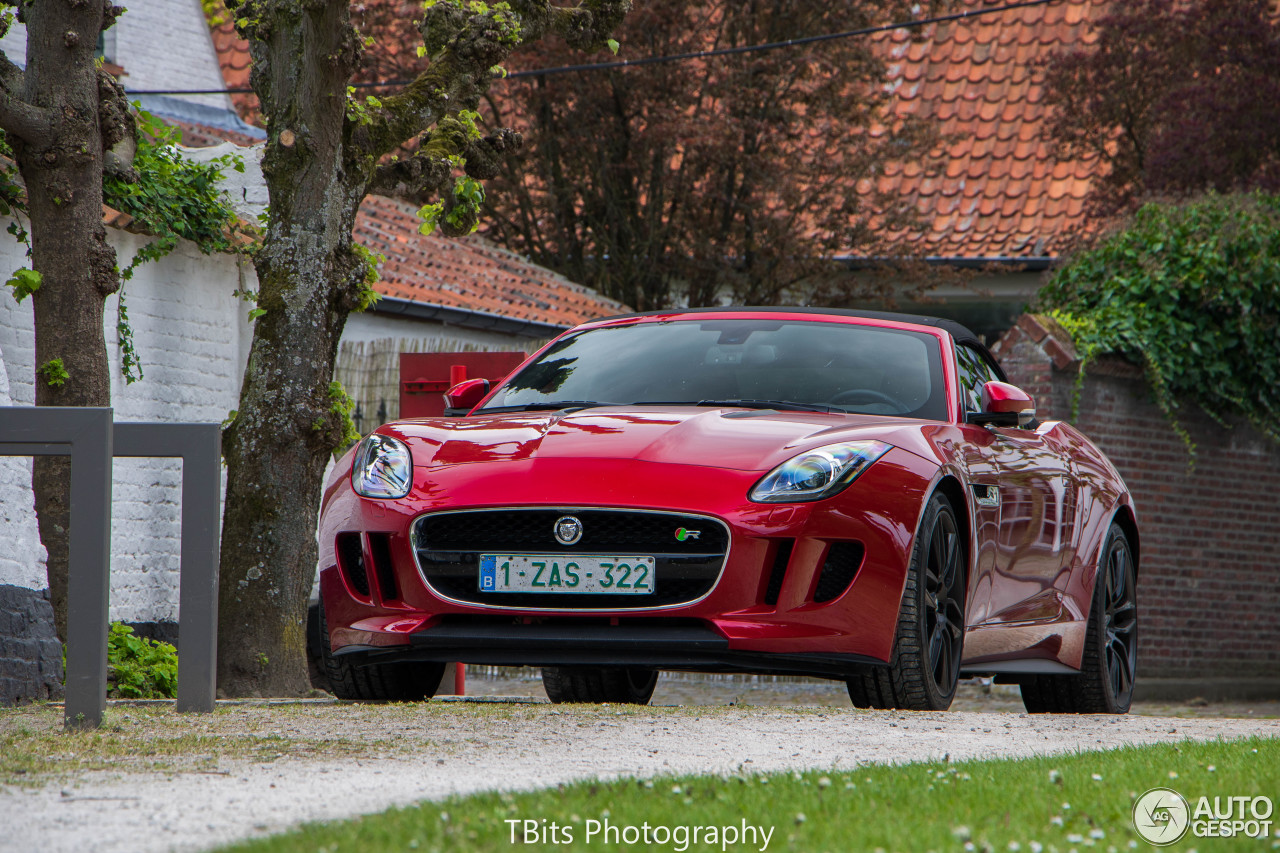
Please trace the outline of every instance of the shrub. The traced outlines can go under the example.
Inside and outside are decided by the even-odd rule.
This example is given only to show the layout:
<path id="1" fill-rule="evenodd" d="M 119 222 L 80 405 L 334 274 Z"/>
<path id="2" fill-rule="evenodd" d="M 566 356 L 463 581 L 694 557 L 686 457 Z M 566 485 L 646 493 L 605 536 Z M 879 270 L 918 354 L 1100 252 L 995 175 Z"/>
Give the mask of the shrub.
<path id="1" fill-rule="evenodd" d="M 1228 419 L 1242 418 L 1273 441 L 1280 441 L 1276 415 L 1280 414 L 1280 196 L 1254 194 L 1208 195 L 1186 204 L 1149 204 L 1140 209 L 1124 228 L 1070 259 L 1040 292 L 1038 302 L 1070 331 L 1082 356 L 1081 382 L 1088 362 L 1099 355 L 1117 353 L 1145 366 L 1153 397 L 1192 451 L 1191 441 L 1175 418 L 1180 404 L 1193 403 L 1224 425 Z"/>
<path id="2" fill-rule="evenodd" d="M 176 697 L 178 666 L 178 659 L 175 647 L 169 643 L 147 639 L 136 635 L 132 627 L 116 622 L 111 625 L 108 641 L 108 695 L 114 698 L 172 698 Z"/>

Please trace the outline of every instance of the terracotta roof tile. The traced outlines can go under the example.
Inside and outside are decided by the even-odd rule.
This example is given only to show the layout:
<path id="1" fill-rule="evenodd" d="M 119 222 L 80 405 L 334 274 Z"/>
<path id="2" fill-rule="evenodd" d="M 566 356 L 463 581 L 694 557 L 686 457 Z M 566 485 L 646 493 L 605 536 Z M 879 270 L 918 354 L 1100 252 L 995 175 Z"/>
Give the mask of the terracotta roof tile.
<path id="1" fill-rule="evenodd" d="M 386 257 L 376 289 L 385 296 L 561 326 L 573 325 L 587 320 L 628 311 L 627 307 L 535 264 L 480 237 L 452 240 L 437 236 L 419 236 L 415 206 L 381 196 L 367 197 L 357 218 L 354 235 L 358 242 Z"/>
<path id="2" fill-rule="evenodd" d="M 229 13 L 218 9 L 222 4 L 206 4 L 214 47 L 217 54 L 224 81 L 229 89 L 249 88 L 250 84 L 250 56 L 247 42 L 236 33 Z M 237 111 L 244 121 L 257 125 L 262 125 L 258 98 L 253 94 L 237 93 L 230 96 Z M 219 24 L 212 23 L 219 18 L 223 18 Z"/>
<path id="3" fill-rule="evenodd" d="M 1065 0 L 1061 2 L 927 28 L 920 38 L 903 32 L 885 33 L 877 42 L 887 62 L 887 86 L 899 116 L 933 120 L 948 143 L 944 162 L 936 169 L 886 167 L 881 174 L 860 184 L 860 191 L 898 194 L 916 207 L 923 229 L 899 236 L 931 256 L 987 257 L 1038 252 L 1056 253 L 1058 240 L 1083 222 L 1083 199 L 1099 166 L 1097 158 L 1058 164 L 1047 139 L 1047 114 L 1037 62 L 1057 50 L 1091 44 L 1097 37 L 1088 23 L 1101 15 L 1108 0 Z M 493 245 L 469 261 L 441 267 L 456 249 L 417 251 L 416 221 L 408 208 L 395 213 L 384 199 L 361 213 L 361 227 L 372 227 L 372 220 L 398 219 L 412 239 L 384 237 L 386 243 L 400 248 L 403 258 L 388 265 L 386 286 L 400 293 L 422 293 L 425 301 L 500 309 L 509 316 L 517 309 L 553 318 L 565 310 L 552 301 L 540 308 L 529 294 L 500 297 L 470 273 L 491 273 Z M 249 86 L 248 48 L 228 21 L 211 28 L 224 79 L 231 89 Z M 257 101 L 253 95 L 232 95 L 245 120 L 258 123 Z M 964 8 L 981 8 L 987 0 L 960 0 Z M 441 242 L 450 247 L 482 245 L 477 241 Z M 962 206 L 963 216 L 955 213 L 960 196 L 973 201 Z M 567 312 L 562 321 L 574 322 L 581 317 Z M 584 317 L 597 309 L 582 307 Z"/>

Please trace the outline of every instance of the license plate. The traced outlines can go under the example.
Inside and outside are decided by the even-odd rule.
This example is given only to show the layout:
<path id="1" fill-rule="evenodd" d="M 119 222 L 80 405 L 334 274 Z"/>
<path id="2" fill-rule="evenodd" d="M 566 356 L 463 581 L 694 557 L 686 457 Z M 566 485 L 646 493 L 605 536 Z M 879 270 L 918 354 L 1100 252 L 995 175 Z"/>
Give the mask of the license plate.
<path id="1" fill-rule="evenodd" d="M 479 589 L 484 592 L 556 593 L 579 594 L 625 594 L 636 595 L 653 594 L 655 587 L 655 558 L 651 556 L 585 556 L 482 554 L 480 558 Z"/>

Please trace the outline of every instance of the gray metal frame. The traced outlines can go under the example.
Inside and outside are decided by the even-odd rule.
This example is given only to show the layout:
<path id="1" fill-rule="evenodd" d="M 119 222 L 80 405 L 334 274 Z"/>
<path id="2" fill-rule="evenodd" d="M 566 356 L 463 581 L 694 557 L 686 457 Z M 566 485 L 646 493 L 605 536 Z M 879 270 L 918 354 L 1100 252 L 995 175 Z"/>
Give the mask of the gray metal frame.
<path id="1" fill-rule="evenodd" d="M 182 459 L 181 546 L 179 576 L 179 637 L 180 645 L 177 711 L 211 712 L 214 708 L 216 684 L 216 649 L 218 602 L 218 562 L 221 484 L 221 426 L 215 424 L 150 423 L 120 423 L 115 425 L 115 457 L 178 457 Z"/>
<path id="2" fill-rule="evenodd" d="M 220 509 L 220 427 L 216 424 L 114 424 L 112 408 L 82 407 L 0 407 L 0 456 L 66 455 L 71 457 L 69 571 L 65 724 L 70 727 L 95 727 L 101 724 L 106 695 L 112 465 L 113 456 L 183 458 L 183 473 L 179 631 L 183 649 L 179 659 L 178 711 L 211 711 L 214 706 L 216 667 L 217 573 Z"/>

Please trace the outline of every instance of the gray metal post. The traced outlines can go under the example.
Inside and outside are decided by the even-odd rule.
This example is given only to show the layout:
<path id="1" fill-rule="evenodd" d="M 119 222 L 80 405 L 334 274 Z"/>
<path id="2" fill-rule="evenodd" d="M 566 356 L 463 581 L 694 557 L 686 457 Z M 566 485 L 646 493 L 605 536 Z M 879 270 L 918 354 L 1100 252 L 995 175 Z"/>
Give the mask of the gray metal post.
<path id="1" fill-rule="evenodd" d="M 218 556 L 220 512 L 220 426 L 216 424 L 120 423 L 115 425 L 115 455 L 121 457 L 179 457 L 183 460 L 182 485 L 179 627 L 180 647 L 177 711 L 208 712 L 214 710 L 216 683 L 216 644 L 218 592 Z"/>
<path id="2" fill-rule="evenodd" d="M 100 725 L 105 706 L 107 655 L 113 413 L 111 408 L 53 407 L 27 408 L 0 407 L 0 455 L 67 455 L 71 456 L 67 661 L 64 720 L 67 727 L 95 727 Z"/>

